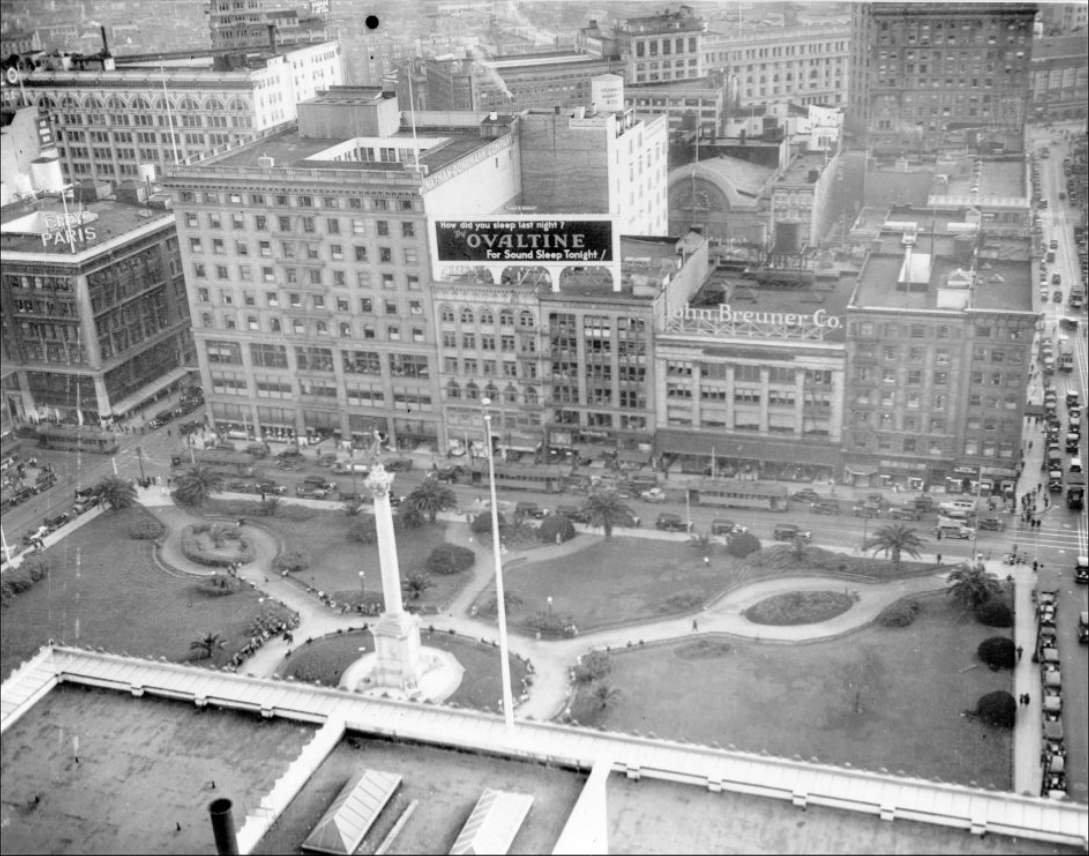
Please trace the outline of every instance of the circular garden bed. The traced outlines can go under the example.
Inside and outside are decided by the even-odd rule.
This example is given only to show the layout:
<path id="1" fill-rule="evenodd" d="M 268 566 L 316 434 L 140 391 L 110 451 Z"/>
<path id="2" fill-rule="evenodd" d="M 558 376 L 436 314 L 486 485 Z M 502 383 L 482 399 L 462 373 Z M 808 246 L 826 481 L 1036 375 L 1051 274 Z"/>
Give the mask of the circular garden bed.
<path id="1" fill-rule="evenodd" d="M 854 603 L 853 598 L 843 592 L 823 591 L 802 591 L 776 595 L 763 600 L 744 611 L 743 615 L 752 623 L 779 626 L 809 624 L 828 620 L 846 612 Z"/>
<path id="2" fill-rule="evenodd" d="M 187 526 L 181 532 L 180 544 L 183 555 L 191 561 L 210 567 L 226 567 L 235 563 L 246 564 L 253 561 L 256 554 L 252 542 L 244 535 L 239 527 L 221 524 L 200 523 Z"/>

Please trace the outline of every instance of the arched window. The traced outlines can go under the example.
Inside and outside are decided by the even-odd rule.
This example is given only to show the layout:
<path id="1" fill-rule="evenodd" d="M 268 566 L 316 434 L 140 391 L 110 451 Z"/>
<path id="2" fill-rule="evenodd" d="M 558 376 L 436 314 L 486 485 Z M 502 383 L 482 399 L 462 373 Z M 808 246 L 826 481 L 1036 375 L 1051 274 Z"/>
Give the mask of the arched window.
<path id="1" fill-rule="evenodd" d="M 480 323 L 486 325 L 494 325 L 494 314 L 489 308 L 485 307 L 480 310 Z"/>
<path id="2" fill-rule="evenodd" d="M 150 110 L 151 108 L 147 100 L 141 96 L 136 96 L 133 101 L 132 105 L 134 110 L 143 111 Z"/>
<path id="3" fill-rule="evenodd" d="M 484 391 L 484 395 L 493 402 L 497 402 L 499 394 L 498 389 L 493 383 L 488 383 Z"/>
<path id="4" fill-rule="evenodd" d="M 93 95 L 86 97 L 85 103 L 85 107 L 89 109 L 102 109 L 103 105 L 100 99 Z"/>
<path id="5" fill-rule="evenodd" d="M 459 384 L 452 378 L 447 385 L 447 397 L 450 399 L 460 399 L 461 395 L 461 390 Z"/>
<path id="6" fill-rule="evenodd" d="M 216 98 L 212 97 L 205 100 L 205 109 L 213 111 L 223 111 L 224 108 L 222 102 Z"/>
<path id="7" fill-rule="evenodd" d="M 509 384 L 504 391 L 504 398 L 507 403 L 512 404 L 517 404 L 517 389 L 513 384 Z"/>
<path id="8" fill-rule="evenodd" d="M 474 316 L 472 310 L 467 307 L 461 308 L 460 317 L 460 321 L 464 324 L 472 324 L 474 321 Z"/>
<path id="9" fill-rule="evenodd" d="M 440 308 L 440 317 L 442 322 L 454 322 L 456 318 L 453 308 L 450 305 L 444 304 Z"/>
<path id="10" fill-rule="evenodd" d="M 471 381 L 467 383 L 465 390 L 466 395 L 464 396 L 469 400 L 477 400 L 479 397 L 479 388 L 475 382 Z"/>
<path id="11" fill-rule="evenodd" d="M 188 96 L 184 96 L 177 108 L 186 112 L 200 112 L 200 105 L 192 98 Z"/>
<path id="12" fill-rule="evenodd" d="M 60 104 L 61 108 L 68 109 L 77 109 L 79 105 L 76 99 L 70 95 L 66 95 L 61 98 Z"/>
<path id="13" fill-rule="evenodd" d="M 107 100 L 106 105 L 109 110 L 114 111 L 123 111 L 127 108 L 122 100 L 116 95 L 111 95 Z"/>
<path id="14" fill-rule="evenodd" d="M 522 328 L 531 328 L 535 327 L 535 321 L 532 313 L 527 310 L 523 310 L 519 315 L 519 326 Z"/>
<path id="15" fill-rule="evenodd" d="M 232 99 L 229 106 L 229 111 L 232 113 L 236 113 L 247 112 L 249 108 L 242 100 L 236 97 L 237 98 Z"/>
<path id="16" fill-rule="evenodd" d="M 500 313 L 500 325 L 505 326 L 513 326 L 514 322 L 514 318 L 513 311 L 509 309 L 503 309 Z"/>
<path id="17" fill-rule="evenodd" d="M 156 97 L 154 100 L 154 109 L 160 112 L 164 112 L 168 109 L 166 103 L 162 97 Z"/>
<path id="18" fill-rule="evenodd" d="M 538 395 L 537 390 L 533 387 L 527 387 L 525 390 L 525 404 L 530 405 L 538 405 Z"/>

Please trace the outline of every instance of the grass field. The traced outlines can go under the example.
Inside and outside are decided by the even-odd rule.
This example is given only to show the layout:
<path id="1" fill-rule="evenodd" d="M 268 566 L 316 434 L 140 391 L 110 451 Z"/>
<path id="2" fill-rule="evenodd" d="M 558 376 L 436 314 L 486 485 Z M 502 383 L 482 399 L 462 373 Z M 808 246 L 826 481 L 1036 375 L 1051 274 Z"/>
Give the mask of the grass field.
<path id="1" fill-rule="evenodd" d="M 160 569 L 153 560 L 153 542 L 132 540 L 128 534 L 129 526 L 149 513 L 139 506 L 104 514 L 79 529 L 45 552 L 52 562 L 53 571 L 27 591 L 18 595 L 4 611 L 0 628 L 0 673 L 4 677 L 51 638 L 72 644 L 99 646 L 111 651 L 180 661 L 188 658 L 190 642 L 209 632 L 222 634 L 227 646 L 216 655 L 215 663 L 226 662 L 248 640 L 247 628 L 266 608 L 259 602 L 260 594 L 247 586 L 226 597 L 212 597 L 202 593 L 193 577 L 175 576 Z"/>
<path id="2" fill-rule="evenodd" d="M 1012 787 L 1011 733 L 962 717 L 962 711 L 975 708 L 978 697 L 995 690 L 1013 691 L 1010 672 L 991 672 L 974 656 L 978 643 L 997 632 L 973 621 L 940 596 L 919 598 L 923 611 L 908 628 L 886 629 L 875 625 L 836 640 L 800 645 L 780 646 L 721 637 L 612 653 L 613 672 L 603 681 L 620 692 L 604 709 L 590 687 L 580 690 L 571 711 L 578 722 L 721 746 L 782 756 L 816 757 L 822 761 L 957 782 Z"/>
<path id="3" fill-rule="evenodd" d="M 233 517 L 243 514 L 256 525 L 262 526 L 278 538 L 284 550 L 305 550 L 310 556 L 310 568 L 294 575 L 297 580 L 336 597 L 337 592 L 357 593 L 360 589 L 359 571 L 365 571 L 366 590 L 372 594 L 382 591 L 377 545 L 365 545 L 349 540 L 347 534 L 352 524 L 365 518 L 366 512 L 351 518 L 342 511 L 328 511 L 296 506 L 282 506 L 276 517 L 254 516 L 255 503 L 214 500 L 207 504 L 210 512 Z M 433 548 L 445 540 L 445 525 L 440 522 L 397 533 L 398 560 L 402 580 L 423 570 L 425 561 Z M 447 576 L 435 575 L 430 577 L 434 585 L 412 603 L 414 607 L 441 606 L 453 598 L 469 578 L 467 573 Z"/>
<path id="4" fill-rule="evenodd" d="M 421 641 L 424 646 L 440 649 L 452 653 L 465 670 L 461 684 L 447 702 L 478 709 L 496 709 L 496 702 L 501 697 L 499 651 L 490 645 L 462 637 L 439 632 L 429 633 L 425 625 L 421 630 Z M 278 670 L 278 674 L 309 680 L 316 679 L 327 685 L 337 685 L 344 671 L 358 658 L 374 650 L 372 634 L 355 632 L 324 637 L 297 649 Z M 517 693 L 527 672 L 526 664 L 514 656 L 509 658 L 512 686 Z"/>

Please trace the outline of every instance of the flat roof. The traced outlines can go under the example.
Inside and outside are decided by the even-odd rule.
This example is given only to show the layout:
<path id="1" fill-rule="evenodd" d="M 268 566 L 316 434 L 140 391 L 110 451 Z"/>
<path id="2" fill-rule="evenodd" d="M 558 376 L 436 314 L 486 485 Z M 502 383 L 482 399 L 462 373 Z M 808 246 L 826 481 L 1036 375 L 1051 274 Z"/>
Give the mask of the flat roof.
<path id="1" fill-rule="evenodd" d="M 560 52 L 548 54 L 529 54 L 522 56 L 509 56 L 492 59 L 483 59 L 475 61 L 485 68 L 504 69 L 511 69 L 524 66 L 528 67 L 558 64 L 569 65 L 580 65 L 599 64 L 603 62 L 610 62 L 607 58 L 567 52 Z"/>
<path id="2" fill-rule="evenodd" d="M 66 210 L 59 197 L 42 197 L 30 206 L 15 202 L 0 210 L 0 251 L 7 253 L 36 253 L 61 257 L 73 255 L 65 227 L 66 222 L 70 225 L 77 255 L 101 247 L 143 227 L 151 225 L 164 226 L 174 221 L 174 212 L 169 209 L 156 208 L 108 199 L 81 204 L 69 201 Z"/>
<path id="3" fill-rule="evenodd" d="M 808 175 L 811 170 L 816 170 L 821 174 L 830 161 L 825 155 L 818 153 L 799 154 L 788 166 L 779 177 L 778 182 L 794 184 L 808 183 Z"/>

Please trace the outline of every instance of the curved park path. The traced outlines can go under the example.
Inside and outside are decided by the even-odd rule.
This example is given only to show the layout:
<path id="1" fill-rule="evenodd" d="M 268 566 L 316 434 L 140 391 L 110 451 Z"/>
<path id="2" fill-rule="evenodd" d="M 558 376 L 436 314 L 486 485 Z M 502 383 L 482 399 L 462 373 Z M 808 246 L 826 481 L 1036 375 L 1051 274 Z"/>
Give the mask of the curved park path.
<path id="1" fill-rule="evenodd" d="M 832 577 L 794 576 L 761 580 L 727 592 L 698 613 L 589 632 L 570 639 L 542 640 L 511 634 L 510 650 L 533 661 L 535 672 L 528 698 L 517 706 L 519 717 L 547 720 L 561 713 L 569 692 L 568 672 L 578 656 L 594 648 L 624 648 L 628 642 L 659 642 L 715 633 L 771 642 L 802 643 L 839 636 L 869 624 L 886 607 L 903 597 L 945 588 L 945 574 L 934 574 L 881 583 L 849 582 Z M 296 640 L 315 639 L 343 629 L 360 626 L 364 619 L 357 615 L 343 615 L 316 600 L 295 584 L 272 572 L 272 563 L 281 545 L 266 527 L 274 521 L 264 518 L 259 526 L 247 519 L 244 530 L 255 546 L 256 559 L 239 570 L 239 576 L 300 614 L 300 626 L 294 632 Z M 742 613 L 756 603 L 774 595 L 798 591 L 837 590 L 842 587 L 857 594 L 857 600 L 846 612 L 825 621 L 802 625 L 774 626 L 751 623 Z M 448 529 L 448 540 L 472 548 L 477 555 L 471 578 L 443 614 L 427 620 L 439 630 L 451 629 L 470 637 L 496 639 L 495 625 L 469 617 L 470 605 L 493 584 L 492 550 L 474 541 L 465 524 Z M 140 501 L 170 530 L 158 552 L 165 571 L 208 576 L 213 571 L 189 561 L 180 552 L 180 531 L 185 525 L 200 520 L 154 489 L 140 492 Z M 245 663 L 244 672 L 262 677 L 275 673 L 290 648 L 280 637 L 270 640 Z M 535 549 L 530 558 L 538 561 L 579 552 L 584 545 L 572 543 Z M 447 520 L 464 522 L 463 516 L 450 514 Z M 522 557 L 512 552 L 503 559 L 508 562 Z M 693 619 L 698 620 L 698 630 L 693 630 Z"/>

